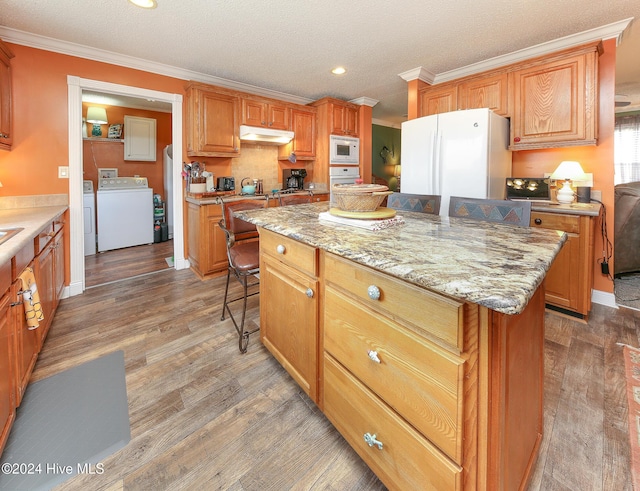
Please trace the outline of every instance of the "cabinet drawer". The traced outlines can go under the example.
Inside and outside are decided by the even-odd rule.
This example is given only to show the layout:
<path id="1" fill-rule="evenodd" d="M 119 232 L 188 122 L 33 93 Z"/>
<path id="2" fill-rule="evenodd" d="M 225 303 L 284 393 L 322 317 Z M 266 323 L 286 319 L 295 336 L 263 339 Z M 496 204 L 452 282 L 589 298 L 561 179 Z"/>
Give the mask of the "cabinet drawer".
<path id="1" fill-rule="evenodd" d="M 11 260 L 8 260 L 4 263 L 0 264 L 0 298 L 10 287 L 12 282 L 11 265 Z"/>
<path id="2" fill-rule="evenodd" d="M 452 462 L 413 428 L 341 366 L 330 355 L 324 354 L 324 402 L 325 414 L 350 444 L 389 489 L 422 489 L 457 490 L 461 488 L 461 468 Z M 382 443 L 382 450 L 376 445 L 369 447 L 364 438 L 366 434 L 375 435 L 376 439 Z"/>
<path id="3" fill-rule="evenodd" d="M 55 234 L 53 222 L 44 228 L 38 235 L 35 240 L 36 247 L 35 254 L 37 255 L 42 252 L 49 243 Z"/>
<path id="4" fill-rule="evenodd" d="M 402 319 L 405 325 L 420 334 L 443 341 L 460 352 L 463 348 L 463 304 L 458 301 L 450 299 L 398 280 L 390 276 L 351 262 L 329 253 L 324 253 L 324 272 L 326 281 L 347 292 L 363 304 L 394 319 Z M 380 293 L 378 300 L 371 300 L 368 291 L 371 286 L 376 286 Z"/>
<path id="5" fill-rule="evenodd" d="M 329 286 L 325 291 L 324 326 L 324 348 L 352 373 L 454 461 L 462 463 L 462 395 L 463 360 L 425 340 L 383 317 L 375 316 Z"/>
<path id="6" fill-rule="evenodd" d="M 277 259 L 277 260 L 314 277 L 318 275 L 317 249 L 284 236 L 268 231 L 264 229 L 260 229 L 260 245 L 261 253 L 267 254 Z"/>
<path id="7" fill-rule="evenodd" d="M 222 218 L 222 209 L 221 205 L 217 205 L 214 204 L 210 205 L 206 205 L 205 210 L 205 215 L 207 218 L 214 217 Z"/>
<path id="8" fill-rule="evenodd" d="M 559 214 L 539 212 L 531 212 L 530 226 L 533 227 L 556 230 L 560 230 L 569 233 L 574 233 L 578 234 L 580 231 L 580 216 L 576 215 Z"/>

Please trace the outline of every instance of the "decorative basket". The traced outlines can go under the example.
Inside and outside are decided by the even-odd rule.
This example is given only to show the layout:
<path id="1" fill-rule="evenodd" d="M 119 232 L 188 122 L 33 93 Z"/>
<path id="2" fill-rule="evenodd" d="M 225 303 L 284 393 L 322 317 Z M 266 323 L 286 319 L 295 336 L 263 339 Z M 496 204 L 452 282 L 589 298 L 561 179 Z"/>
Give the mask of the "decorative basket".
<path id="1" fill-rule="evenodd" d="M 372 184 L 334 184 L 332 190 L 335 203 L 340 210 L 354 212 L 371 212 L 376 210 L 380 205 L 386 196 L 393 194 L 389 190 L 387 186 Z"/>

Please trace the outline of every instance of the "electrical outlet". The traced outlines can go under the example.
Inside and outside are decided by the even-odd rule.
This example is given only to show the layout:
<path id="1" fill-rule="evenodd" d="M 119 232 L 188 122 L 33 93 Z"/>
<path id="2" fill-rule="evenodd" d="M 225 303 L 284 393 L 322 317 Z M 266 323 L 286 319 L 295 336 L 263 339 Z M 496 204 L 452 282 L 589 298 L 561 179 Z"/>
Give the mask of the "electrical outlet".
<path id="1" fill-rule="evenodd" d="M 61 178 L 69 178 L 69 167 L 67 166 L 59 166 L 58 169 L 58 177 Z"/>

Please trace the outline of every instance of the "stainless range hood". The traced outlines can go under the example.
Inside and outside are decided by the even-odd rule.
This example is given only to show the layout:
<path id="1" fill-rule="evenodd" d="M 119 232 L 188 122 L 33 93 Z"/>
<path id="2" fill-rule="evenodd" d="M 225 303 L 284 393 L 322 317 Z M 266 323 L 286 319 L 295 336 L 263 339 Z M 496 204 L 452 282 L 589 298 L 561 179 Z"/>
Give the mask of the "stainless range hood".
<path id="1" fill-rule="evenodd" d="M 269 128 L 240 125 L 240 140 L 251 141 L 276 145 L 283 145 L 288 143 L 294 138 L 294 132 Z"/>

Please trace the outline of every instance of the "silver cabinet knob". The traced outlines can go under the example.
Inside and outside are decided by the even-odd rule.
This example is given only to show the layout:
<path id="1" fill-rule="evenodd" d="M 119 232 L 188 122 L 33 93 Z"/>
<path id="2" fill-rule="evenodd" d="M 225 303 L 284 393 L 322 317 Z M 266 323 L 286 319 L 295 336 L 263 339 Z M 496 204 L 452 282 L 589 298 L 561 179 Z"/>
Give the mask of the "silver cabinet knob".
<path id="1" fill-rule="evenodd" d="M 306 296 L 309 298 L 313 298 L 314 296 L 314 292 L 311 288 L 307 288 L 306 292 Z"/>
<path id="2" fill-rule="evenodd" d="M 276 250 L 278 254 L 284 254 L 284 253 L 286 249 L 284 245 L 280 244 L 278 246 L 277 244 Z"/>
<path id="3" fill-rule="evenodd" d="M 377 363 L 381 363 L 380 359 L 379 359 L 377 351 L 371 350 L 369 351 L 368 352 L 368 357 L 373 361 Z"/>
<path id="4" fill-rule="evenodd" d="M 368 295 L 371 300 L 379 300 L 380 298 L 380 291 L 378 287 L 374 285 L 370 285 L 367 290 Z"/>
<path id="5" fill-rule="evenodd" d="M 380 451 L 383 449 L 383 443 L 376 438 L 376 434 L 371 435 L 370 433 L 365 433 L 364 435 L 364 439 L 367 444 L 371 447 L 374 445 L 376 445 Z"/>

